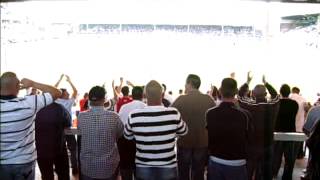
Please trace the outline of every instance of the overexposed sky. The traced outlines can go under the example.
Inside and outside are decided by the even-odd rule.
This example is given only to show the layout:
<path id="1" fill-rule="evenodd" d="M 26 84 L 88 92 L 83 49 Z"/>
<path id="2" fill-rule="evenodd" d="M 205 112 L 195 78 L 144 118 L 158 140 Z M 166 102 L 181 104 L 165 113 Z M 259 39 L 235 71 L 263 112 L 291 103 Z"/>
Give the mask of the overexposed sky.
<path id="1" fill-rule="evenodd" d="M 69 74 L 82 95 L 94 85 L 106 82 L 110 86 L 113 79 L 118 80 L 120 76 L 137 84 L 143 84 L 152 78 L 167 84 L 169 90 L 173 90 L 174 94 L 178 94 L 178 89 L 183 88 L 186 76 L 190 73 L 199 74 L 203 81 L 201 89 L 204 92 L 208 90 L 211 84 L 220 85 L 221 80 L 232 72 L 235 72 L 240 86 L 245 80 L 247 71 L 251 70 L 254 76 L 252 84 L 260 83 L 262 74 L 266 74 L 267 79 L 278 89 L 284 82 L 292 86 L 299 86 L 302 94 L 312 102 L 316 99 L 316 93 L 320 91 L 320 81 L 318 76 L 320 64 L 320 48 L 305 46 L 303 42 L 308 38 L 308 34 L 299 32 L 286 35 L 281 34 L 279 30 L 280 16 L 320 13 L 320 5 L 310 4 L 273 3 L 257 2 L 224 1 L 190 0 L 184 1 L 180 0 L 170 1 L 131 0 L 131 1 L 118 0 L 118 1 L 62 1 L 39 1 L 3 4 L 7 11 L 1 11 L 1 18 L 23 19 L 27 18 L 36 24 L 46 24 L 62 22 L 76 24 L 82 23 L 113 24 L 177 24 L 222 25 L 240 25 L 253 26 L 263 31 L 266 36 L 262 39 L 246 39 L 238 41 L 234 44 L 227 38 L 213 38 L 208 35 L 194 35 L 186 33 L 172 33 L 154 32 L 150 34 L 132 33 L 118 35 L 73 35 L 63 38 L 29 42 L 21 42 L 1 45 L 1 72 L 8 71 L 14 71 L 21 77 L 27 77 L 41 82 L 53 84 L 57 81 L 61 73 Z M 22 29 L 29 36 L 28 29 Z M 1 32 L 1 37 L 9 34 L 2 33 Z M 110 96 L 111 88 L 107 88 Z"/>

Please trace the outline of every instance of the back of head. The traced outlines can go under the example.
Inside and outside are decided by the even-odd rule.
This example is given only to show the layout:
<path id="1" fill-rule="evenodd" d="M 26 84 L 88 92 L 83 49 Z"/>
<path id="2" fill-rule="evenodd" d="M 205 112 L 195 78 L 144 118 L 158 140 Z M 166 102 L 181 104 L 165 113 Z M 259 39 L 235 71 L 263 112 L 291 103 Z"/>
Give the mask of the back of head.
<path id="1" fill-rule="evenodd" d="M 11 72 L 6 72 L 1 75 L 0 80 L 1 95 L 15 95 L 15 97 L 18 93 L 20 88 L 20 82 L 15 73 Z"/>
<path id="2" fill-rule="evenodd" d="M 94 88 L 93 86 L 89 92 L 89 96 L 90 104 L 93 105 L 103 105 L 105 98 L 106 92 L 105 88 L 104 88 L 100 86 L 94 86 Z"/>
<path id="3" fill-rule="evenodd" d="M 123 95 L 124 96 L 128 96 L 129 94 L 129 87 L 127 86 L 123 86 L 121 90 L 121 92 Z"/>
<path id="4" fill-rule="evenodd" d="M 135 86 L 134 88 L 133 86 L 132 93 L 132 98 L 135 100 L 142 100 L 143 96 L 143 88 L 140 86 Z"/>
<path id="5" fill-rule="evenodd" d="M 298 93 L 300 93 L 300 89 L 297 87 L 293 87 L 292 89 L 292 93 L 300 94 Z"/>
<path id="6" fill-rule="evenodd" d="M 290 93 L 290 86 L 287 84 L 283 84 L 280 89 L 280 93 L 282 97 L 288 97 Z"/>
<path id="7" fill-rule="evenodd" d="M 161 105 L 162 93 L 162 88 L 160 84 L 156 81 L 155 80 L 151 80 L 145 87 L 145 94 L 147 99 L 148 105 L 151 101 L 151 103 L 159 103 L 159 101 Z"/>
<path id="8" fill-rule="evenodd" d="M 201 80 L 199 76 L 194 74 L 189 74 L 187 78 L 186 83 L 191 85 L 194 89 L 199 89 L 199 88 L 201 84 Z"/>
<path id="9" fill-rule="evenodd" d="M 256 85 L 253 91 L 253 95 L 256 99 L 260 99 L 265 98 L 267 94 L 266 89 L 267 88 L 263 85 L 261 84 L 257 84 L 259 85 Z"/>
<path id="10" fill-rule="evenodd" d="M 83 97 L 85 99 L 89 97 L 89 93 L 86 92 Z"/>
<path id="11" fill-rule="evenodd" d="M 237 94 L 238 90 L 237 88 L 237 84 L 236 80 L 235 80 L 232 78 L 224 78 L 222 81 L 220 89 L 220 92 L 223 98 L 234 98 L 235 94 Z"/>

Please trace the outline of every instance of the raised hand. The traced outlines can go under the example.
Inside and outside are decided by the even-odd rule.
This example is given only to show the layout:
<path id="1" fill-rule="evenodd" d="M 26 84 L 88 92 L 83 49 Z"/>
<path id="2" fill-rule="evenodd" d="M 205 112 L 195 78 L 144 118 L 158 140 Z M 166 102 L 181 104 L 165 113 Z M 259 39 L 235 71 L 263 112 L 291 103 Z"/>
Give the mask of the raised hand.
<path id="1" fill-rule="evenodd" d="M 69 76 L 68 75 L 64 75 L 66 76 L 66 80 L 67 82 L 71 82 L 71 80 Z"/>
<path id="2" fill-rule="evenodd" d="M 264 76 L 263 74 L 262 79 L 263 84 L 266 84 L 267 80 L 266 82 L 265 74 Z"/>
<path id="3" fill-rule="evenodd" d="M 248 85 L 251 81 L 253 77 L 251 74 L 251 72 L 250 70 L 247 74 L 247 83 Z"/>
<path id="4" fill-rule="evenodd" d="M 235 79 L 235 72 L 232 72 L 230 75 L 231 78 Z"/>

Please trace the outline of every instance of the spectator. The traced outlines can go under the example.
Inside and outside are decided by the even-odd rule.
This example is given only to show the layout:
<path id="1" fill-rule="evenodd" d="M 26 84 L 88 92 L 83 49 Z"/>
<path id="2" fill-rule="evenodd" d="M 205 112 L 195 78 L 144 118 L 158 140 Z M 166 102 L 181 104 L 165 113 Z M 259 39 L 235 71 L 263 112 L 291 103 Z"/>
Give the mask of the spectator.
<path id="1" fill-rule="evenodd" d="M 299 107 L 297 102 L 289 98 L 290 90 L 290 86 L 286 84 L 281 86 L 280 91 L 281 96 L 278 115 L 276 120 L 275 127 L 275 132 L 296 132 L 296 128 L 295 124 L 296 120 L 296 116 Z M 287 141 L 276 141 L 274 145 L 273 171 L 273 177 L 276 178 L 278 174 L 279 168 L 280 168 L 283 154 L 285 158 L 285 162 L 284 169 L 282 177 L 283 180 L 291 180 L 297 154 L 298 144 L 297 142 Z"/>
<path id="2" fill-rule="evenodd" d="M 300 89 L 297 87 L 293 87 L 291 93 L 290 98 L 294 100 L 298 103 L 298 111 L 296 117 L 296 123 L 295 121 L 296 127 L 296 132 L 300 132 L 301 134 L 303 131 L 303 126 L 305 122 L 305 109 L 307 105 L 307 103 L 306 99 L 301 96 L 300 93 Z M 304 142 L 299 142 L 298 144 L 297 154 L 298 152 L 297 157 L 298 159 L 302 159 L 304 156 L 303 146 Z"/>
<path id="3" fill-rule="evenodd" d="M 35 121 L 35 134 L 37 153 L 37 160 L 38 164 L 41 174 L 42 180 L 54 180 L 54 168 L 59 180 L 70 180 L 69 171 L 69 164 L 67 151 L 66 146 L 66 142 L 64 134 L 64 130 L 66 127 L 70 127 L 71 117 L 67 110 L 61 105 L 54 102 L 54 103 L 44 108 L 37 113 Z"/>
<path id="4" fill-rule="evenodd" d="M 173 102 L 173 100 L 172 96 L 166 93 L 167 87 L 165 84 L 162 84 L 163 90 L 163 97 L 162 101 L 165 107 L 169 107 Z"/>
<path id="5" fill-rule="evenodd" d="M 80 152 L 81 170 L 81 174 L 82 180 L 91 180 L 98 179 L 111 180 L 115 180 L 118 174 L 119 156 L 118 149 L 116 143 L 118 138 L 122 136 L 123 130 L 123 125 L 121 121 L 119 116 L 114 112 L 110 111 L 104 109 L 105 96 L 106 92 L 104 88 L 99 86 L 96 86 L 90 89 L 89 98 L 91 109 L 88 111 L 80 113 L 78 119 L 79 123 L 78 126 L 79 132 L 81 135 L 81 148 Z"/>
<path id="6" fill-rule="evenodd" d="M 179 178 L 182 180 L 187 180 L 191 179 L 198 180 L 204 180 L 204 170 L 207 159 L 208 153 L 208 136 L 207 131 L 205 127 L 205 114 L 208 109 L 215 106 L 214 100 L 210 96 L 203 94 L 198 90 L 201 84 L 201 81 L 199 76 L 190 73 L 186 80 L 185 90 L 186 94 L 179 97 L 176 100 L 171 106 L 177 108 L 187 125 L 189 129 L 189 133 L 185 136 L 180 138 L 178 141 L 178 154 Z"/>
<path id="7" fill-rule="evenodd" d="M 171 107 L 169 108 L 162 106 L 162 88 L 160 84 L 153 80 L 146 85 L 145 90 L 148 106 L 142 109 L 138 109 L 131 112 L 127 123 L 125 126 L 125 138 L 132 140 L 134 139 L 136 143 L 136 179 L 141 180 L 173 180 L 177 178 L 176 155 L 175 149 L 176 137 L 185 135 L 187 132 L 187 128 L 185 123 L 181 118 L 179 113 L 176 109 Z"/>
<path id="8" fill-rule="evenodd" d="M 88 95 L 90 95 L 86 92 L 83 97 L 83 99 L 81 99 L 79 103 L 80 107 L 80 112 L 84 111 L 88 109 Z"/>
<path id="9" fill-rule="evenodd" d="M 231 180 L 235 179 L 240 180 L 248 180 L 246 167 L 248 156 L 248 149 L 249 141 L 248 137 L 252 137 L 252 129 L 250 129 L 250 119 L 249 113 L 240 108 L 235 104 L 236 100 L 234 96 L 237 92 L 237 82 L 232 78 L 224 78 L 220 88 L 220 93 L 222 96 L 222 101 L 219 106 L 211 109 L 207 111 L 206 117 L 208 133 L 209 149 L 209 153 L 210 155 L 208 165 L 208 180 Z"/>
<path id="10" fill-rule="evenodd" d="M 117 103 L 116 104 L 116 108 L 117 112 L 119 112 L 121 108 L 122 105 L 123 107 L 123 105 L 128 103 L 132 101 L 132 99 L 129 95 L 129 88 L 128 86 L 124 86 L 123 88 L 122 86 L 121 92 L 123 96 L 119 98 L 118 99 Z"/>
<path id="11" fill-rule="evenodd" d="M 263 179 L 268 180 L 272 180 L 272 168 L 273 136 L 274 123 L 277 116 L 279 105 L 279 97 L 276 91 L 270 84 L 266 82 L 264 75 L 263 77 L 263 84 L 256 85 L 253 91 L 253 98 L 250 98 L 243 93 L 239 93 L 239 97 L 238 98 L 240 107 L 245 109 L 249 111 L 252 115 L 252 122 L 254 130 L 254 137 L 252 147 L 250 147 L 250 154 L 248 162 L 248 171 L 249 179 L 254 179 L 258 180 Z M 243 85 L 249 88 L 249 84 L 252 78 L 248 73 L 247 82 Z M 267 96 L 266 88 L 271 96 L 271 99 L 267 101 L 266 94 Z"/>
<path id="12" fill-rule="evenodd" d="M 56 99 L 61 96 L 61 92 L 57 89 L 51 86 L 39 83 L 25 78 L 20 81 L 14 72 L 4 72 L 0 78 L 0 103 L 1 101 L 0 128 L 0 180 L 18 180 L 22 179 L 29 180 L 35 180 L 35 161 L 37 157 L 35 146 L 35 130 L 34 132 L 35 127 L 34 123 L 35 115 L 40 109 L 52 103 Z M 20 89 L 25 88 L 29 88 L 31 87 L 35 88 L 45 92 L 41 95 L 32 95 L 21 98 L 17 97 Z"/>
<path id="13" fill-rule="evenodd" d="M 58 87 L 64 76 L 66 77 L 66 81 L 69 83 L 73 90 L 73 92 L 71 98 L 68 96 L 70 96 L 67 90 L 68 89 L 61 88 L 62 93 L 61 97 L 56 100 L 56 104 L 57 103 L 63 106 L 69 113 L 71 117 L 72 118 L 72 107 L 75 103 L 77 95 L 77 90 L 76 88 L 71 81 L 70 77 L 67 75 L 62 74 L 60 78 L 56 84 L 55 83 L 55 87 Z M 65 137 L 67 142 L 67 146 L 69 150 L 71 155 L 70 157 L 71 161 L 72 173 L 74 175 L 78 174 L 78 170 L 77 151 L 77 143 L 75 137 L 75 135 L 66 135 Z M 70 123 L 72 124 L 72 119 Z"/>
<path id="14" fill-rule="evenodd" d="M 136 148 L 135 143 L 134 141 L 129 141 L 123 137 L 118 140 L 117 144 L 119 149 L 120 159 L 120 172 L 122 179 L 123 180 L 132 180 L 135 168 L 135 152 Z M 122 106 L 120 110 L 119 115 L 124 125 L 127 123 L 129 115 L 133 110 L 145 108 L 146 104 L 142 102 L 143 94 L 143 88 L 139 86 L 135 86 L 132 90 L 132 95 L 133 101 L 129 103 Z"/>
<path id="15" fill-rule="evenodd" d="M 320 158 L 319 154 L 320 150 L 320 121 L 320 106 L 316 106 L 310 110 L 307 116 L 306 123 L 304 127 L 304 130 L 308 137 L 309 137 L 306 143 L 310 151 L 309 159 L 307 167 L 306 176 L 305 174 L 304 179 L 311 180 L 316 179 L 320 179 Z"/>

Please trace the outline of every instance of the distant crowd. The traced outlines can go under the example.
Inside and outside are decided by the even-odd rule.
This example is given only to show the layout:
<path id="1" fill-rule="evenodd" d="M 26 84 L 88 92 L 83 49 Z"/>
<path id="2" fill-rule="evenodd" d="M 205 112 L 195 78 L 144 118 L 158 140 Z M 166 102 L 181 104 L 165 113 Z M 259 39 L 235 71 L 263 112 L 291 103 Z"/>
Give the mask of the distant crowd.
<path id="1" fill-rule="evenodd" d="M 0 122 L 0 180 L 35 180 L 35 165 L 37 161 L 43 180 L 54 180 L 56 175 L 59 180 L 70 180 L 70 163 L 72 174 L 82 180 L 188 180 L 254 180 L 271 180 L 277 177 L 284 156 L 282 180 L 291 180 L 296 160 L 304 158 L 306 153 L 306 146 L 309 150 L 308 163 L 305 174 L 302 178 L 311 180 L 320 179 L 320 98 L 312 105 L 301 96 L 299 88 L 283 84 L 278 93 L 263 75 L 261 83 L 250 89 L 253 76 L 248 72 L 246 82 L 239 87 L 234 73 L 222 80 L 219 87 L 214 86 L 206 93 L 200 93 L 201 79 L 198 75 L 190 74 L 186 77 L 184 91 L 180 90 L 178 98 L 174 99 L 164 83 L 153 80 L 141 86 L 132 83 L 121 78 L 119 87 L 112 81 L 113 98 L 107 99 L 105 85 L 92 87 L 79 101 L 79 111 L 76 115 L 76 122 L 72 118 L 72 108 L 77 102 L 78 91 L 68 75 L 62 74 L 54 86 L 36 82 L 26 78 L 20 79 L 12 72 L 6 72 L 1 75 L 0 103 L 1 107 Z M 308 137 L 306 142 L 290 141 L 274 141 L 274 132 L 295 133 L 303 133 Z M 78 136 L 65 133 L 65 129 L 77 126 Z M 66 87 L 61 88 L 60 84 L 64 79 L 72 87 L 71 96 Z M 31 89 L 30 94 L 23 97 L 17 97 L 21 89 Z"/>

